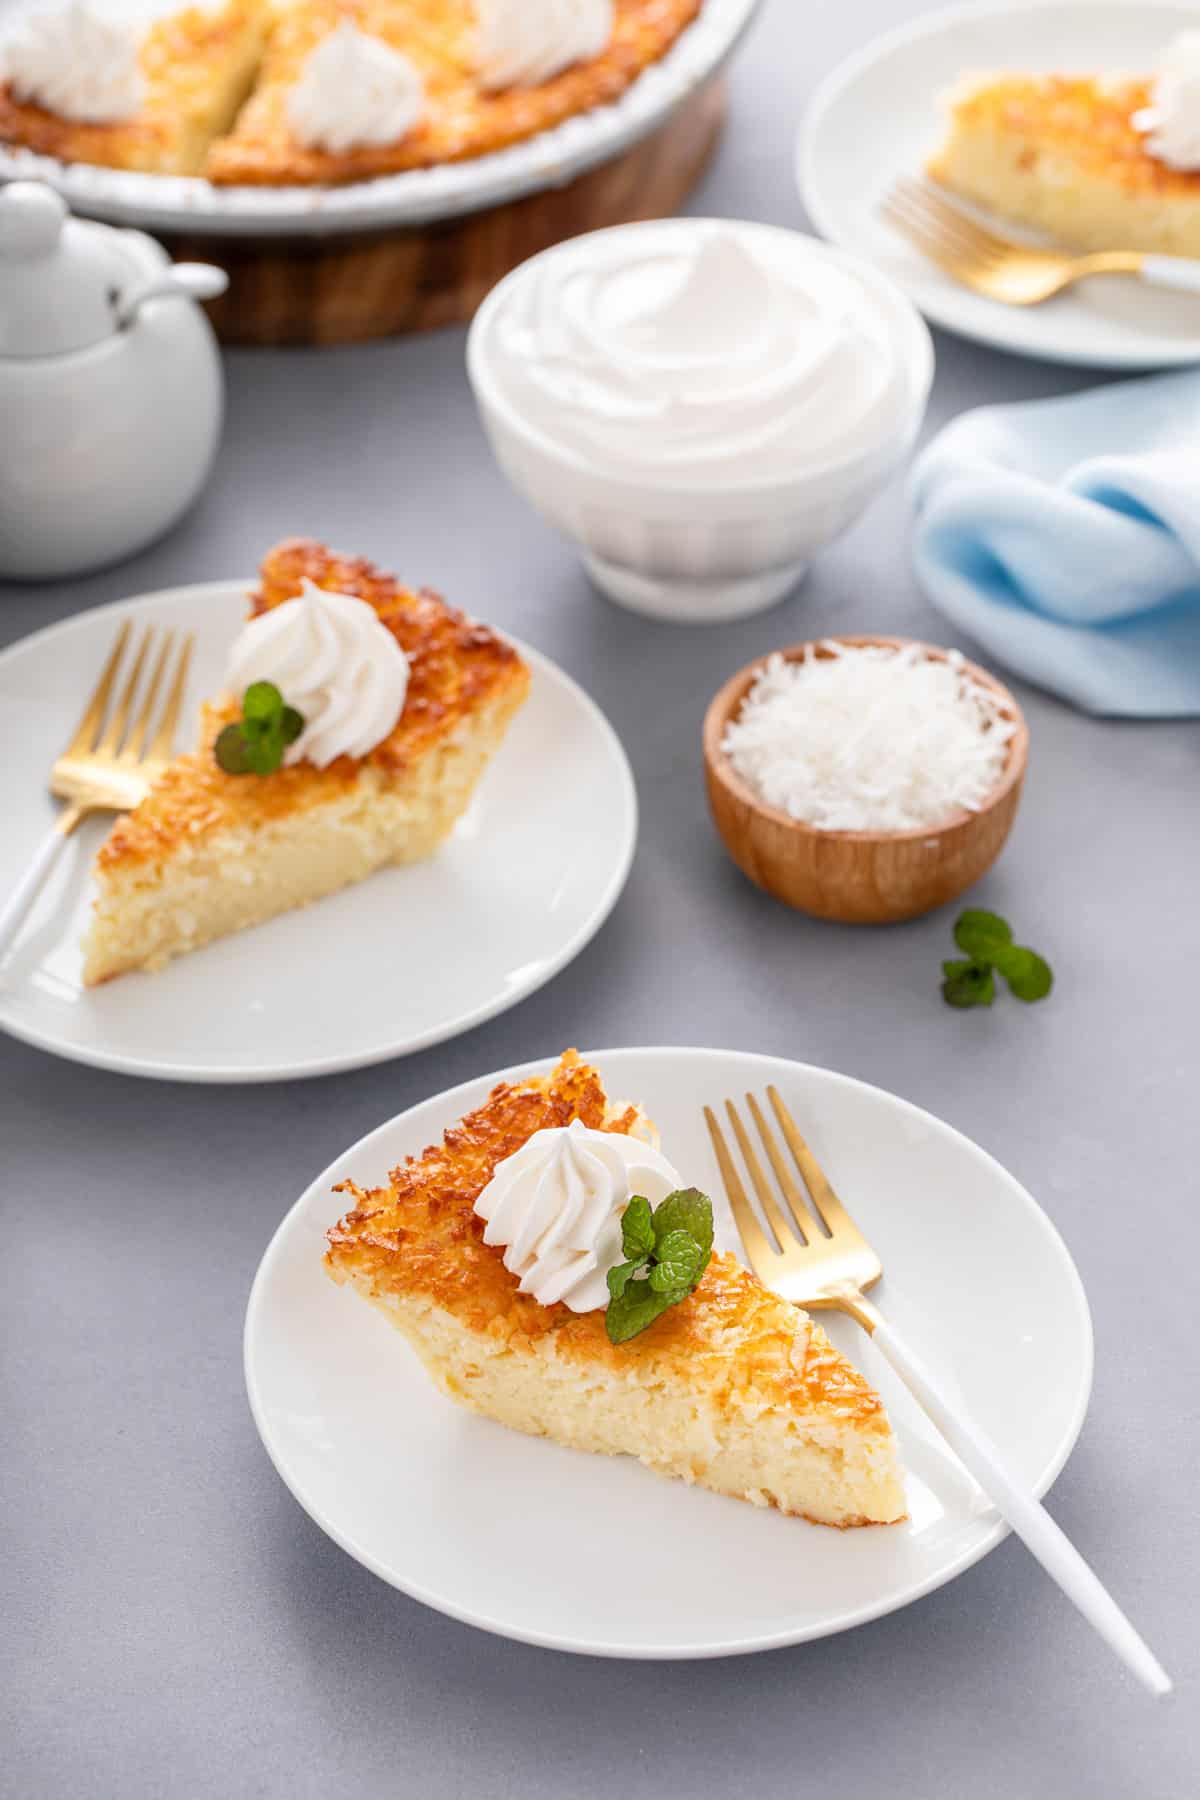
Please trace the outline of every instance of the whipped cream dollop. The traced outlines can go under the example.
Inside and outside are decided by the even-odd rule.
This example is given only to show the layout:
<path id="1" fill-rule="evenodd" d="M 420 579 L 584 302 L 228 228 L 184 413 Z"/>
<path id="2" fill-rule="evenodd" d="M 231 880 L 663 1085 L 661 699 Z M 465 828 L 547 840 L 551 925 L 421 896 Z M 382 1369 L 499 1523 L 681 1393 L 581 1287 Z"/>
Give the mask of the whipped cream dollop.
<path id="1" fill-rule="evenodd" d="M 403 138 L 421 118 L 425 104 L 424 83 L 418 70 L 406 56 L 380 39 L 364 33 L 346 19 L 311 51 L 286 101 L 289 126 L 296 140 L 306 147 L 339 153 L 363 146 L 390 144 Z"/>
<path id="2" fill-rule="evenodd" d="M 484 1243 L 505 1247 L 504 1266 L 519 1279 L 519 1288 L 545 1306 L 561 1301 L 576 1313 L 608 1307 L 607 1272 L 622 1260 L 622 1216 L 632 1196 L 643 1195 L 654 1206 L 683 1185 L 675 1169 L 655 1147 L 636 1137 L 589 1128 L 577 1119 L 566 1127 L 537 1130 L 516 1153 L 500 1162 L 475 1204 L 475 1212 L 486 1221 Z"/>
<path id="3" fill-rule="evenodd" d="M 608 45 L 614 29 L 613 0 L 475 0 L 478 17 L 478 56 L 480 81 L 485 89 L 496 90 L 514 86 L 531 87 L 546 81 L 574 63 L 599 55 Z"/>
<path id="4" fill-rule="evenodd" d="M 66 118 L 91 123 L 114 123 L 133 117 L 145 99 L 145 82 L 139 66 L 140 30 L 131 20 L 109 17 L 85 0 L 74 0 L 66 9 L 34 12 L 23 19 L 0 51 L 0 70 L 18 101 L 39 105 Z"/>
<path id="5" fill-rule="evenodd" d="M 405 652 L 368 603 L 350 595 L 323 590 L 304 577 L 300 594 L 247 623 L 232 647 L 227 668 L 227 685 L 239 699 L 251 682 L 271 681 L 304 718 L 304 730 L 284 755 L 289 765 L 304 760 L 323 768 L 340 756 L 363 757 L 392 732 L 404 708 L 410 665 Z"/>
<path id="6" fill-rule="evenodd" d="M 526 264 L 501 290 L 479 337 L 483 371 L 529 429 L 599 473 L 658 488 L 718 489 L 792 476 L 875 447 L 910 406 L 914 372 L 892 299 L 822 246 L 796 234 L 732 222 L 677 221 L 617 228 L 573 239 Z"/>
<path id="7" fill-rule="evenodd" d="M 1166 165 L 1183 171 L 1200 169 L 1200 29 L 1179 33 L 1166 50 L 1153 87 L 1151 106 L 1134 113 L 1133 122 L 1136 129 L 1145 134 L 1145 149 Z"/>

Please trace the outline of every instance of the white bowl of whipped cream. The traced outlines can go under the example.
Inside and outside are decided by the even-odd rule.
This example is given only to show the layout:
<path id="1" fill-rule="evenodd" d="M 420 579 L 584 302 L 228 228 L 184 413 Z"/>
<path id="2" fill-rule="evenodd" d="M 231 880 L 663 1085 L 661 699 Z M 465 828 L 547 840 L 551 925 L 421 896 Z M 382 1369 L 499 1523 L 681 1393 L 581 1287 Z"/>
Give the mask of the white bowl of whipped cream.
<path id="1" fill-rule="evenodd" d="M 470 378 L 492 447 L 509 480 L 550 522 L 578 541 L 593 580 L 612 599 L 639 612 L 679 621 L 715 622 L 762 611 L 793 589 L 814 554 L 851 524 L 911 449 L 924 414 L 934 368 L 929 330 L 904 294 L 869 264 L 798 232 L 749 222 L 681 218 L 624 225 L 566 240 L 517 267 L 484 300 L 471 327 L 467 353 Z"/>

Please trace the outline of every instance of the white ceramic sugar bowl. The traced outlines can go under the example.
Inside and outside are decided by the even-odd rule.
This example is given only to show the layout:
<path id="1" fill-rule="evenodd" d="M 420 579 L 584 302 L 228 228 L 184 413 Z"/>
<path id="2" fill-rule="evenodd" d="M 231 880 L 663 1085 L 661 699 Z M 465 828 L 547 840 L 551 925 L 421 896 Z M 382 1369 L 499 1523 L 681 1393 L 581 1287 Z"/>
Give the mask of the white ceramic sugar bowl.
<path id="1" fill-rule="evenodd" d="M 84 573 L 130 554 L 165 531 L 198 496 L 215 454 L 223 408 L 222 370 L 213 331 L 196 301 L 224 291 L 225 273 L 204 264 L 172 264 L 160 246 L 142 233 L 71 218 L 61 197 L 42 183 L 16 182 L 0 192 L 0 578 L 52 578 Z"/>

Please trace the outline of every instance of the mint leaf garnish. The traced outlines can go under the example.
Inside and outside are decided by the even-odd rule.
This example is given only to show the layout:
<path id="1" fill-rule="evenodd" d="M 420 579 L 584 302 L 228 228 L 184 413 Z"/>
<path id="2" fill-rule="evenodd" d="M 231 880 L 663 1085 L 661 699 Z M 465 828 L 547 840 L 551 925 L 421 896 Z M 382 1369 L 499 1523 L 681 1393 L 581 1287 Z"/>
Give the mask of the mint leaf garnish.
<path id="1" fill-rule="evenodd" d="M 623 1295 L 630 1280 L 642 1265 L 641 1260 L 628 1260 L 611 1268 L 608 1272 L 606 1279 L 610 1296 L 615 1299 L 619 1298 Z"/>
<path id="2" fill-rule="evenodd" d="M 1014 945 L 1006 948 L 995 956 L 995 967 L 1004 979 L 1015 998 L 1027 1003 L 1032 1003 L 1045 997 L 1052 990 L 1053 974 L 1048 964 L 1035 952 L 1027 948 Z"/>
<path id="3" fill-rule="evenodd" d="M 663 1277 L 657 1284 L 661 1292 L 675 1286 L 687 1287 L 697 1278 L 701 1267 L 707 1260 L 707 1254 L 703 1246 L 687 1230 L 676 1228 L 659 1237 L 656 1246 L 656 1261 L 650 1278 Z"/>
<path id="4" fill-rule="evenodd" d="M 961 914 L 954 927 L 955 942 L 968 958 L 984 962 L 995 961 L 995 951 L 1012 944 L 1012 932 L 1008 923 L 996 914 L 983 910 L 969 909 Z"/>
<path id="5" fill-rule="evenodd" d="M 607 1336 L 612 1344 L 621 1344 L 641 1333 L 683 1295 L 656 1293 L 648 1281 L 632 1282 L 621 1297 L 610 1300 L 606 1315 Z"/>
<path id="6" fill-rule="evenodd" d="M 625 1258 L 640 1259 L 652 1254 L 655 1244 L 655 1230 L 649 1201 L 644 1196 L 635 1196 L 630 1200 L 622 1219 L 622 1247 Z"/>
<path id="7" fill-rule="evenodd" d="M 237 775 L 251 772 L 247 754 L 247 743 L 241 725 L 230 723 L 219 733 L 214 746 L 214 755 L 219 767 L 228 774 Z"/>
<path id="8" fill-rule="evenodd" d="M 656 1239 L 660 1247 L 665 1236 L 677 1230 L 682 1230 L 690 1234 L 706 1253 L 711 1252 L 713 1241 L 713 1219 L 711 1202 L 706 1194 L 695 1188 L 678 1190 L 665 1198 L 655 1210 L 653 1217 Z"/>
<path id="9" fill-rule="evenodd" d="M 261 681 L 250 684 L 243 695 L 241 720 L 230 724 L 221 731 L 214 746 L 215 759 L 222 770 L 231 775 L 254 774 L 263 777 L 281 768 L 286 747 L 298 738 L 304 726 L 304 719 L 296 709 L 286 705 L 278 688 L 270 682 Z"/>
<path id="10" fill-rule="evenodd" d="M 622 1221 L 623 1247 L 627 1260 L 609 1271 L 607 1277 L 610 1299 L 606 1315 L 607 1332 L 611 1343 L 620 1344 L 639 1334 L 671 1306 L 679 1303 L 693 1292 L 710 1261 L 713 1238 L 712 1202 L 697 1189 L 685 1189 L 667 1196 L 652 1213 L 646 1198 L 638 1196 L 631 1200 Z"/>
<path id="11" fill-rule="evenodd" d="M 970 960 L 943 962 L 942 996 L 950 1006 L 962 1009 L 977 1006 L 990 1006 L 994 999 L 994 978 L 991 966 Z"/>
<path id="12" fill-rule="evenodd" d="M 282 714 L 283 700 L 279 689 L 272 682 L 258 681 L 251 684 L 245 689 L 243 697 L 243 722 L 247 725 L 259 724 L 265 726 L 274 725 Z"/>
<path id="13" fill-rule="evenodd" d="M 1028 1004 L 1047 997 L 1053 985 L 1053 973 L 1044 959 L 1030 948 L 1016 944 L 1009 923 L 997 914 L 977 909 L 969 909 L 961 914 L 954 927 L 955 942 L 966 953 L 964 960 L 944 961 L 941 991 L 946 1003 L 958 1009 L 992 1005 L 995 995 L 995 974 L 1003 978 L 1014 997 Z"/>

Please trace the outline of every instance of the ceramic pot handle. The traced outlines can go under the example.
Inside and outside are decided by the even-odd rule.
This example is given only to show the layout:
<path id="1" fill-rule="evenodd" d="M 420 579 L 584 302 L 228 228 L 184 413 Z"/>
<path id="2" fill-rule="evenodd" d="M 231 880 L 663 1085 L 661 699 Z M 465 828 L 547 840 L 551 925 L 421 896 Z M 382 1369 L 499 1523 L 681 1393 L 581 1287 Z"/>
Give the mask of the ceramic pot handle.
<path id="1" fill-rule="evenodd" d="M 175 297 L 199 300 L 214 298 L 225 292 L 230 282 L 225 271 L 209 264 L 181 262 L 160 271 L 132 288 L 122 296 L 117 309 L 117 323 L 122 330 L 132 324 L 142 306 L 152 298 Z"/>

